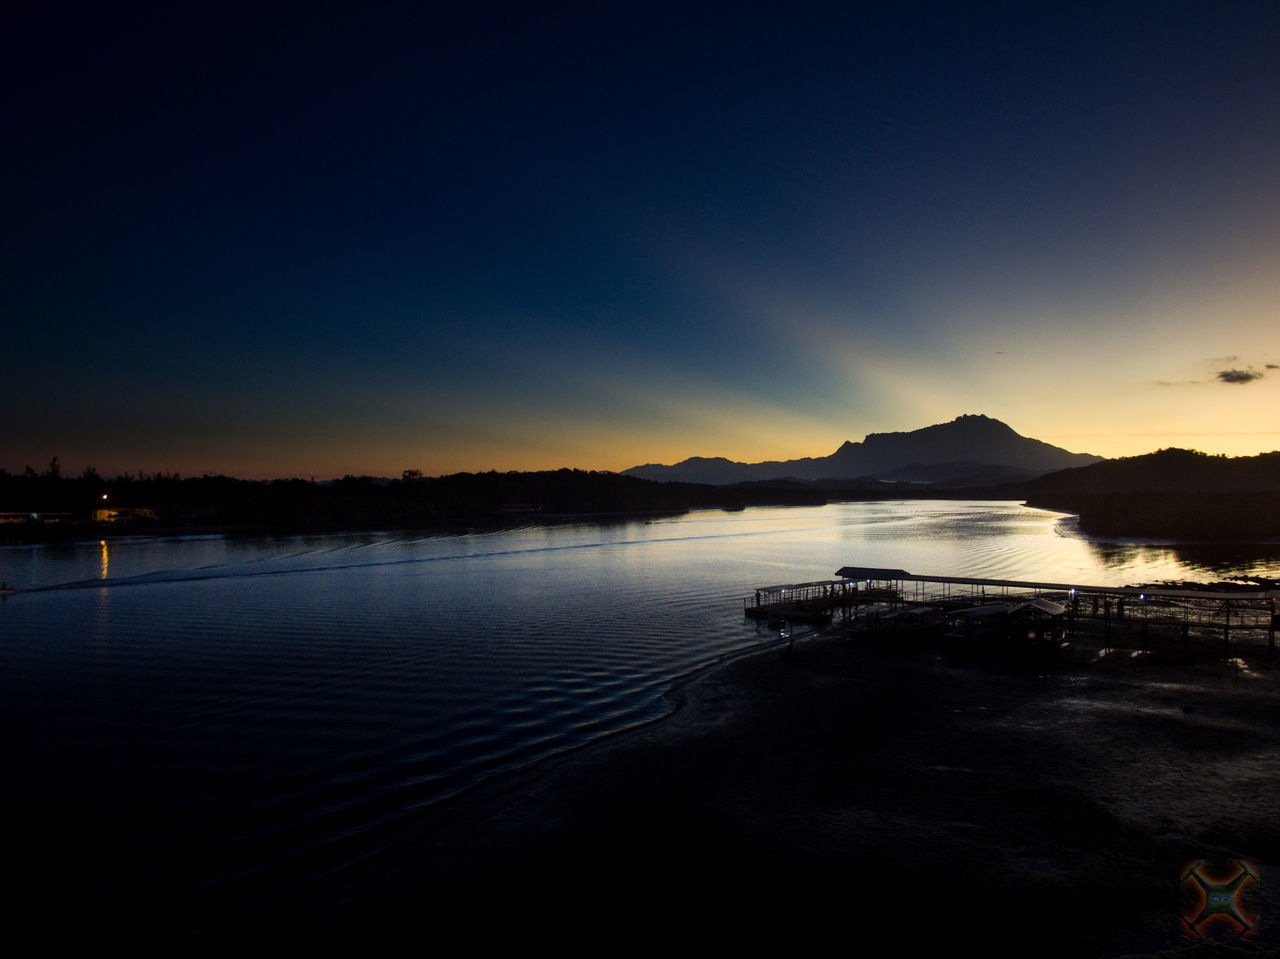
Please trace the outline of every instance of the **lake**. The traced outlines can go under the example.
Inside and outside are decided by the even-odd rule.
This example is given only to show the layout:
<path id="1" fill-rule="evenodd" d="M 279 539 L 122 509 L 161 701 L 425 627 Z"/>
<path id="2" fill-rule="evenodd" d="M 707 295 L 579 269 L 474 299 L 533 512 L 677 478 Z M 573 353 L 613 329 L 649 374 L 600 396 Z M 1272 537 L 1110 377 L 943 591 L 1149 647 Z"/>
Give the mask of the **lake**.
<path id="1" fill-rule="evenodd" d="M 831 578 L 844 565 L 894 567 L 917 573 L 1112 585 L 1253 575 L 1280 577 L 1280 546 L 1198 547 L 1092 541 L 1077 532 L 1073 518 L 1008 502 L 910 501 L 696 512 L 665 518 L 571 522 L 465 534 L 362 533 L 310 536 L 123 538 L 100 542 L 0 548 L 0 577 L 21 591 L 0 603 L 0 718 L 11 873 L 24 878 L 31 910 L 104 902 L 122 925 L 163 912 L 177 933 L 215 927 L 383 845 L 448 799 L 486 778 L 665 714 L 671 683 L 717 660 L 778 637 L 742 615 L 742 601 L 758 586 Z"/>

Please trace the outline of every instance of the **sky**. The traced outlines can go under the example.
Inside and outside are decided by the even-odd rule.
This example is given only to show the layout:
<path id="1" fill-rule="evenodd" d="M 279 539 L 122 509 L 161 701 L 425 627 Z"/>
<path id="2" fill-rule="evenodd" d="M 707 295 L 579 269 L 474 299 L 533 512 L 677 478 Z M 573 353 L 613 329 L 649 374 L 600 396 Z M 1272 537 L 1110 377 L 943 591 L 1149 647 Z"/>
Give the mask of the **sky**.
<path id="1" fill-rule="evenodd" d="M 1 469 L 43 468 L 57 455 L 65 473 L 223 473 L 249 478 L 558 468 L 613 469 L 702 455 L 752 461 L 824 455 L 871 432 L 910 430 L 980 412 L 1068 450 L 1123 457 L 1174 445 L 1239 456 L 1280 448 L 1280 9 L 1272 0 L 1140 3 L 463 4 L 443 15 L 422 4 L 29 4 L 0 37 L 0 173 Z"/>

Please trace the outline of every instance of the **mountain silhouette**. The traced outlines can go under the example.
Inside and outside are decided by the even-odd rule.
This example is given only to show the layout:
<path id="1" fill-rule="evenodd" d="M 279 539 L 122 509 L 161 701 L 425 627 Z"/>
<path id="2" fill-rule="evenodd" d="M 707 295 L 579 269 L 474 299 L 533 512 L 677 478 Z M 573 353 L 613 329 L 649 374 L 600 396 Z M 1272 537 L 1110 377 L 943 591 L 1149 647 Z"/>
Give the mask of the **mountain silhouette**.
<path id="1" fill-rule="evenodd" d="M 862 442 L 846 442 L 828 456 L 745 464 L 720 457 L 693 457 L 672 465 L 646 464 L 622 471 L 627 475 L 653 480 L 691 482 L 719 485 L 777 479 L 795 479 L 809 481 L 871 479 L 919 483 L 952 483 L 958 475 L 965 477 L 967 486 L 1027 479 L 1058 470 L 1089 465 L 1103 458 L 1089 454 L 1075 453 L 1020 434 L 1001 421 L 979 414 L 968 414 L 947 422 L 907 432 L 869 433 Z"/>

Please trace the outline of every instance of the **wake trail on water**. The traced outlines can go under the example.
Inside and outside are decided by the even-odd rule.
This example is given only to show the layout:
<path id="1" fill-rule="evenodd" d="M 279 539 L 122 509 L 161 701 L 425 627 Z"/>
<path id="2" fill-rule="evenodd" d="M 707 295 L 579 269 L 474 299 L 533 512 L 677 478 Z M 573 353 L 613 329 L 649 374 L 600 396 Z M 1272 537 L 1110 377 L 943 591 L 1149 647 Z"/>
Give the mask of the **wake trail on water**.
<path id="1" fill-rule="evenodd" d="M 313 550 L 191 568 L 152 571 L 131 576 L 84 579 L 27 588 L 21 592 L 47 592 L 67 590 L 98 589 L 157 584 L 306 574 L 472 561 L 518 556 L 647 546 L 658 544 L 737 539 L 808 533 L 828 529 L 824 526 L 805 530 L 755 530 L 670 537 L 599 541 L 553 546 L 539 546 L 420 557 L 309 565 L 291 568 L 267 568 L 269 564 L 287 563 L 317 557 L 436 541 L 431 539 L 400 540 L 320 550 Z"/>

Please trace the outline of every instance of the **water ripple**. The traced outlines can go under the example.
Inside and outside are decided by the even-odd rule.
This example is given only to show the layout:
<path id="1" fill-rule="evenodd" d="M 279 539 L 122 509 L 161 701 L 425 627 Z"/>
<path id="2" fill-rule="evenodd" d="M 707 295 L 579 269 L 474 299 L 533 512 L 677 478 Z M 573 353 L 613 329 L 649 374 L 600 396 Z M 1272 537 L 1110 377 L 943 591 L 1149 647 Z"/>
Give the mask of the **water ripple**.
<path id="1" fill-rule="evenodd" d="M 376 846 L 429 808 L 487 777 L 666 713 L 662 691 L 690 670 L 771 637 L 742 617 L 741 597 L 764 583 L 826 579 L 842 565 L 890 566 L 919 572 L 1103 583 L 1114 577 L 1194 578 L 1175 552 L 1128 550 L 1063 534 L 1061 516 L 1012 504 L 875 504 L 709 513 L 645 522 L 570 525 L 439 536 L 369 534 L 236 540 L 218 537 L 0 551 L 8 580 L 34 587 L 0 602 L 0 756 L 10 774 L 7 801 L 31 834 L 9 861 L 20 874 L 43 875 L 57 856 L 76 856 L 83 895 L 112 894 L 222 914 Z M 1280 567 L 1280 559 L 1248 559 L 1254 572 Z"/>

